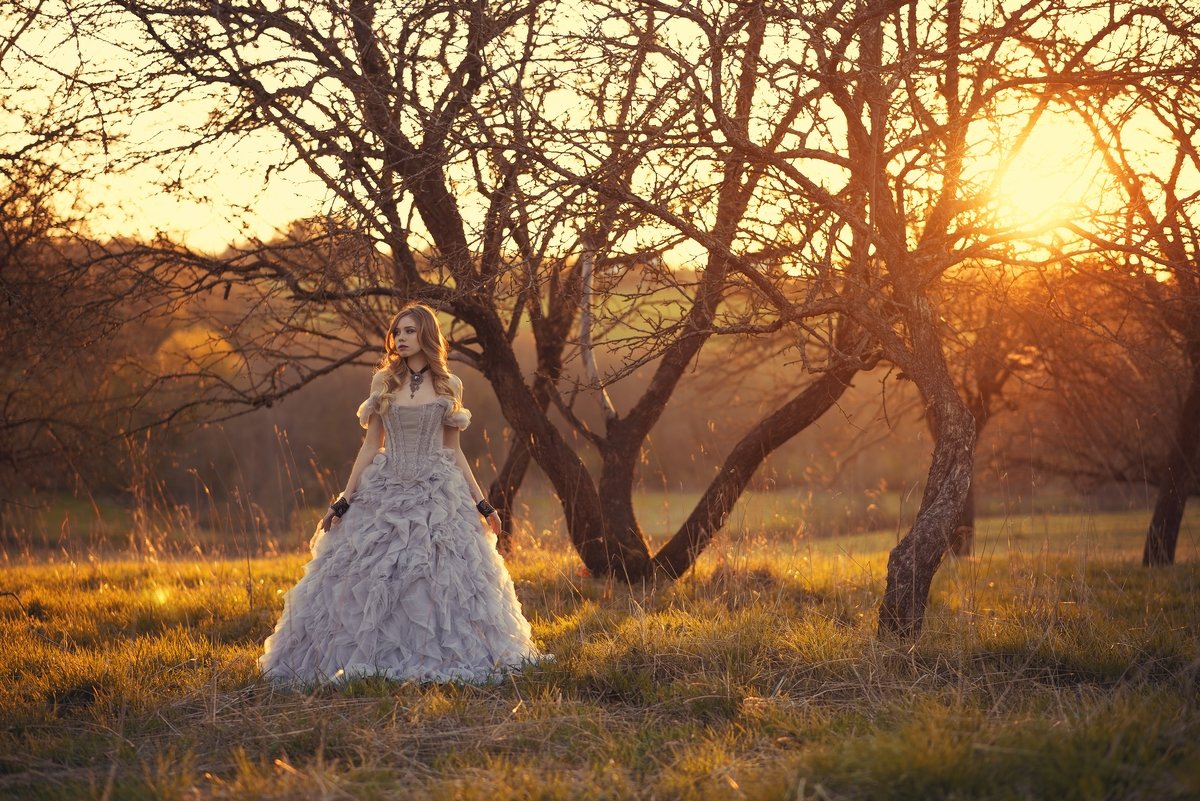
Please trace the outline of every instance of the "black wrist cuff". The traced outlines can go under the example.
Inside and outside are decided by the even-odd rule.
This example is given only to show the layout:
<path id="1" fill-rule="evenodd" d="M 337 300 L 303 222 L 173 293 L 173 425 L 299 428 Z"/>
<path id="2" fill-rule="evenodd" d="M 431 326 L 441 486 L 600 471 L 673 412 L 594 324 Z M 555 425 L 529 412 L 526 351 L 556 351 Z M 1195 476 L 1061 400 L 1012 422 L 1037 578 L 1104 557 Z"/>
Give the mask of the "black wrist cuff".
<path id="1" fill-rule="evenodd" d="M 480 514 L 486 517 L 490 516 L 496 512 L 495 508 L 485 499 L 482 499 L 475 505 Z"/>
<path id="2" fill-rule="evenodd" d="M 344 496 L 338 498 L 334 503 L 330 505 L 330 509 L 334 512 L 335 516 L 342 517 L 350 507 L 350 503 Z"/>

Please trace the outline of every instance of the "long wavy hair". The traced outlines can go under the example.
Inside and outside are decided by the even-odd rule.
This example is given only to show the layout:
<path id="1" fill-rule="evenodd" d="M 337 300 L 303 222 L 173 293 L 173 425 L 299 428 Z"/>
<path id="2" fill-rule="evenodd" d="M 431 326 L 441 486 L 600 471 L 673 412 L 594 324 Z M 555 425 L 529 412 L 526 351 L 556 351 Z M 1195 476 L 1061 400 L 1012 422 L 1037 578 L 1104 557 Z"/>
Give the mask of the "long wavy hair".
<path id="1" fill-rule="evenodd" d="M 451 399 L 454 411 L 460 407 L 460 401 L 452 383 L 447 363 L 448 346 L 434 311 L 424 304 L 414 302 L 405 305 L 391 320 L 385 338 L 385 352 L 378 369 L 372 379 L 372 392 L 380 391 L 380 409 L 385 409 L 396 393 L 406 384 L 408 377 L 403 367 L 404 359 L 396 350 L 395 332 L 402 318 L 409 317 L 415 322 L 417 330 L 417 342 L 428 362 L 433 386 L 437 394 Z"/>

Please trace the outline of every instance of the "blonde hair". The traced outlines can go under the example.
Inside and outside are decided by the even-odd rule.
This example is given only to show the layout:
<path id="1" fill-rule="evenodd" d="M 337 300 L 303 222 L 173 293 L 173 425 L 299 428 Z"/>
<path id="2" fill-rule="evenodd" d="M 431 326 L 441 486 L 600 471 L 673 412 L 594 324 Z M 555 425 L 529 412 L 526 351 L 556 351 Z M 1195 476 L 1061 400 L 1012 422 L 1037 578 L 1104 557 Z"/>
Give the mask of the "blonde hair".
<path id="1" fill-rule="evenodd" d="M 386 409 L 393 396 L 406 383 L 407 375 L 401 375 L 400 369 L 404 358 L 397 352 L 395 344 L 395 332 L 401 318 L 412 317 L 417 327 L 417 342 L 427 360 L 430 369 L 432 384 L 437 395 L 447 397 L 452 400 L 452 412 L 461 408 L 461 401 L 454 376 L 450 373 L 447 365 L 448 345 L 434 311 L 426 305 L 414 302 L 406 305 L 392 318 L 385 336 L 385 352 L 378 369 L 372 378 L 371 393 L 379 393 L 381 411 Z"/>

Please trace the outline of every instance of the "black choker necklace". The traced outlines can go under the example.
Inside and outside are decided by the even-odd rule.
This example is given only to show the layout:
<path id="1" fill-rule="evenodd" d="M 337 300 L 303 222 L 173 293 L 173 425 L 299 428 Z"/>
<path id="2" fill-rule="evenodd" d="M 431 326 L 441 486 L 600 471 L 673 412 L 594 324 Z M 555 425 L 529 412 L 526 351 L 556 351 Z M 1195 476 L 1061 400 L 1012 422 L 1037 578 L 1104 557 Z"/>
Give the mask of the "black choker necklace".
<path id="1" fill-rule="evenodd" d="M 415 395 L 421 385 L 423 378 L 423 374 L 430 370 L 429 363 L 418 371 L 412 370 L 408 365 L 407 361 L 405 361 L 405 366 L 410 375 L 409 379 L 410 383 L 410 399 L 415 398 Z"/>

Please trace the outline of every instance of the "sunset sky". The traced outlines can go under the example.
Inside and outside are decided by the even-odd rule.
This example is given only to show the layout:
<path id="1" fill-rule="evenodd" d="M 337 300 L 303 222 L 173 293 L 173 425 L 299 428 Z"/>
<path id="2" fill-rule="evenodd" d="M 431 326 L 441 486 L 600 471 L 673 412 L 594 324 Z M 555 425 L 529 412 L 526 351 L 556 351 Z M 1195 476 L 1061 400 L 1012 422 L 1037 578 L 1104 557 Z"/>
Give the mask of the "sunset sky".
<path id="1" fill-rule="evenodd" d="M 267 239 L 296 219 L 330 210 L 332 201 L 328 189 L 301 167 L 267 174 L 286 161 L 287 152 L 278 136 L 261 132 L 237 141 L 189 154 L 166 167 L 142 165 L 125 172 L 105 170 L 80 188 L 90 231 L 97 236 L 129 235 L 145 239 L 161 232 L 197 248 L 213 251 L 251 239 Z M 1085 128 L 1060 109 L 1046 111 L 1016 157 L 1009 164 L 997 163 L 995 152 L 984 155 L 974 168 L 978 178 L 986 182 L 988 174 L 1004 171 L 997 185 L 997 202 L 1014 226 L 1043 226 L 1068 217 L 1083 204 L 1095 206 L 1095 176 L 1101 166 Z M 133 57 L 121 44 L 126 35 L 117 30 L 103 39 L 70 40 L 64 32 L 58 40 L 48 35 L 35 52 L 43 67 L 66 71 L 85 65 L 93 73 L 130 71 Z M 133 149 L 149 146 L 164 149 L 185 140 L 177 129 L 201 125 L 213 99 L 197 97 L 186 103 L 174 103 L 160 110 L 108 121 L 114 130 L 124 127 Z M 675 248 L 676 261 L 694 262 L 703 258 L 703 248 L 687 242 Z M 95 152 L 77 152 L 75 157 L 100 163 L 105 157 Z M 822 165 L 809 163 L 802 167 L 818 176 Z M 167 193 L 160 186 L 174 181 L 181 188 Z M 32 70 L 28 77 L 35 86 L 40 77 Z M 11 129 L 4 138 L 20 134 Z M 138 38 L 131 29 L 128 40 Z"/>

